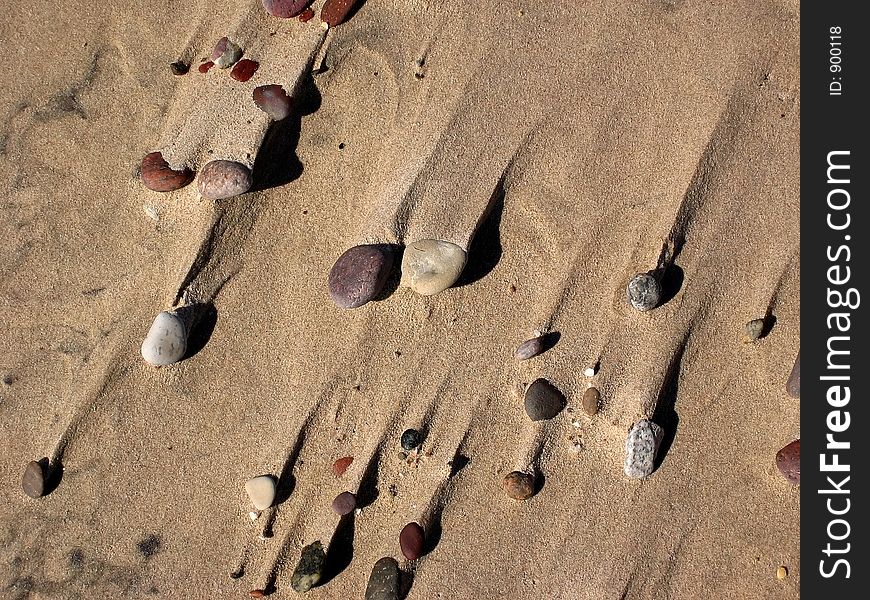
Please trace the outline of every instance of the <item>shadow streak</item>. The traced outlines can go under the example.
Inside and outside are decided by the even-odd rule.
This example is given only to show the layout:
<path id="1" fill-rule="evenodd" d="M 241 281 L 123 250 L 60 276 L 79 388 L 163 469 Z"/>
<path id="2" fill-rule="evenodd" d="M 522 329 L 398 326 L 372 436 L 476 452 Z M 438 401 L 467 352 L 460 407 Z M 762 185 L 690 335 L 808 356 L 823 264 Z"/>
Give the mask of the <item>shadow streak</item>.
<path id="1" fill-rule="evenodd" d="M 323 575 L 317 587 L 324 586 L 346 569 L 352 562 L 354 550 L 355 516 L 353 511 L 341 518 L 334 532 L 329 544 L 323 569 Z"/>
<path id="2" fill-rule="evenodd" d="M 664 383 L 661 390 L 655 411 L 651 418 L 652 421 L 663 428 L 663 436 L 654 464 L 654 472 L 658 470 L 663 463 L 669 451 L 676 436 L 679 424 L 679 417 L 675 408 L 678 392 L 680 370 L 688 339 L 688 333 L 673 358 L 669 366 Z"/>
<path id="3" fill-rule="evenodd" d="M 483 216 L 481 224 L 468 249 L 468 263 L 454 287 L 461 287 L 472 284 L 486 276 L 496 267 L 502 256 L 502 247 L 500 239 L 500 229 L 504 206 L 505 196 L 504 175 L 498 183 L 489 202 L 487 214 Z"/>

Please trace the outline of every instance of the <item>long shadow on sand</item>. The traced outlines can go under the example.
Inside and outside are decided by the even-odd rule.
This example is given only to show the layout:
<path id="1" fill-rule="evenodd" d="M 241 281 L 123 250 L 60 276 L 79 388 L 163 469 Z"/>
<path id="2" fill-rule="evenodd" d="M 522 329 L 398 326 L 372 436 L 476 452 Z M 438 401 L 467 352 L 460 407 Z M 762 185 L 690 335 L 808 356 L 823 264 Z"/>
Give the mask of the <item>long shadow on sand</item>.
<path id="1" fill-rule="evenodd" d="M 348 567 L 352 562 L 354 550 L 355 516 L 353 511 L 341 518 L 329 543 L 321 580 L 318 584 L 318 587 L 326 585 Z"/>
<path id="2" fill-rule="evenodd" d="M 454 287 L 462 287 L 478 281 L 490 273 L 500 261 L 502 254 L 502 247 L 500 239 L 500 226 L 504 208 L 505 194 L 504 182 L 502 178 L 498 183 L 489 202 L 488 211 L 468 249 L 468 264 Z"/>
<path id="3" fill-rule="evenodd" d="M 654 414 L 652 416 L 652 421 L 662 427 L 664 431 L 662 440 L 655 461 L 654 470 L 658 470 L 663 463 L 675 438 L 679 424 L 679 417 L 675 409 L 676 402 L 678 394 L 679 378 L 683 358 L 689 336 L 685 337 L 670 364 L 659 397 Z"/>

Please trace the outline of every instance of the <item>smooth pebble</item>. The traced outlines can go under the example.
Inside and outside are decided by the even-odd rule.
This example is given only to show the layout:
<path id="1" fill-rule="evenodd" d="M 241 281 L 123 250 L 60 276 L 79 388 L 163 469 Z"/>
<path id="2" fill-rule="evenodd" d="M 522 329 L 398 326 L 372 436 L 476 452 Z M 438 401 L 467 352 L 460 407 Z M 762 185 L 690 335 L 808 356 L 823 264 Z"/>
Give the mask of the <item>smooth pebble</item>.
<path id="1" fill-rule="evenodd" d="M 262 0 L 263 7 L 270 15 L 281 18 L 291 18 L 300 14 L 313 0 Z"/>
<path id="2" fill-rule="evenodd" d="M 286 118 L 290 113 L 292 105 L 292 100 L 281 85 L 271 84 L 256 87 L 252 93 L 252 98 L 256 106 L 269 115 L 270 118 L 276 121 Z"/>
<path id="3" fill-rule="evenodd" d="M 384 245 L 360 245 L 348 249 L 336 260 L 329 273 L 327 283 L 330 297 L 337 306 L 346 309 L 356 308 L 363 305 L 375 298 L 382 290 L 389 276 L 393 263 L 393 253 Z"/>
<path id="4" fill-rule="evenodd" d="M 744 337 L 743 339 L 744 343 L 750 343 L 759 339 L 764 331 L 765 323 L 765 319 L 762 318 L 749 321 L 744 328 Z"/>
<path id="5" fill-rule="evenodd" d="M 350 492 L 346 491 L 337 495 L 332 504 L 333 511 L 340 516 L 344 516 L 354 511 L 356 507 L 356 496 Z"/>
<path id="6" fill-rule="evenodd" d="M 169 365 L 179 362 L 184 357 L 187 347 L 187 332 L 184 322 L 173 312 L 162 311 L 158 314 L 143 341 L 141 348 L 141 354 L 145 361 L 154 366 L 162 366 Z"/>
<path id="7" fill-rule="evenodd" d="M 215 64 L 211 61 L 207 61 L 202 63 L 198 66 L 198 71 L 203 74 L 208 72 L 214 65 Z"/>
<path id="8" fill-rule="evenodd" d="M 177 76 L 183 76 L 189 72 L 190 65 L 184 62 L 179 60 L 174 62 L 170 64 L 170 68 L 173 74 Z"/>
<path id="9" fill-rule="evenodd" d="M 566 404 L 565 396 L 552 384 L 543 378 L 539 378 L 530 384 L 525 393 L 524 404 L 526 412 L 530 419 L 534 421 L 547 420 L 551 419 L 561 412 Z"/>
<path id="10" fill-rule="evenodd" d="M 140 171 L 140 179 L 145 187 L 155 192 L 168 192 L 178 190 L 191 182 L 195 174 L 189 169 L 172 170 L 160 152 L 153 152 L 146 155 L 141 162 Z"/>
<path id="11" fill-rule="evenodd" d="M 276 483 L 274 478 L 269 475 L 263 475 L 249 479 L 245 484 L 245 489 L 254 507 L 259 510 L 264 510 L 272 506 L 276 495 Z"/>
<path id="12" fill-rule="evenodd" d="M 332 468 L 334 473 L 336 477 L 342 476 L 346 471 L 355 458 L 348 456 L 346 457 L 340 458 L 335 461 Z"/>
<path id="13" fill-rule="evenodd" d="M 314 16 L 314 11 L 310 7 L 305 9 L 302 13 L 299 14 L 298 18 L 300 22 L 304 23 L 310 21 Z"/>
<path id="14" fill-rule="evenodd" d="M 213 160 L 205 165 L 198 176 L 198 188 L 201 195 L 209 199 L 218 200 L 233 197 L 247 192 L 252 184 L 252 178 L 251 171 L 245 166 L 238 162 L 226 160 Z"/>
<path id="15" fill-rule="evenodd" d="M 411 428 L 404 431 L 401 436 L 400 441 L 401 445 L 404 450 L 409 452 L 420 445 L 422 438 L 420 432 L 415 429 Z"/>
<path id="16" fill-rule="evenodd" d="M 32 498 L 39 498 L 43 496 L 45 491 L 45 474 L 42 465 L 37 461 L 30 461 L 26 467 L 22 479 L 22 488 L 25 494 Z"/>
<path id="17" fill-rule="evenodd" d="M 217 43 L 211 55 L 211 60 L 216 67 L 223 69 L 228 68 L 240 60 L 242 53 L 242 49 L 235 43 L 230 40 L 226 37 L 222 37 Z"/>
<path id="18" fill-rule="evenodd" d="M 595 367 L 594 366 L 592 367 L 588 367 L 584 369 L 584 376 L 589 377 L 594 377 L 597 371 Z"/>
<path id="19" fill-rule="evenodd" d="M 317 584 L 320 580 L 326 558 L 321 542 L 318 540 L 304 547 L 301 554 L 300 559 L 291 577 L 291 588 L 298 593 L 304 593 L 308 591 Z"/>
<path id="20" fill-rule="evenodd" d="M 533 475 L 520 471 L 513 471 L 505 476 L 503 483 L 503 488 L 506 495 L 512 499 L 524 501 L 532 497 L 535 492 L 534 485 L 535 483 Z"/>
<path id="21" fill-rule="evenodd" d="M 642 273 L 634 276 L 627 286 L 627 296 L 630 303 L 633 307 L 640 311 L 649 311 L 657 306 L 661 297 L 661 287 L 659 281 L 650 273 Z"/>
<path id="22" fill-rule="evenodd" d="M 649 476 L 654 470 L 656 456 L 663 437 L 663 429 L 658 425 L 646 419 L 639 419 L 631 429 L 626 439 L 625 446 L 626 453 L 624 465 L 624 471 L 627 476 L 634 478 L 643 478 Z"/>
<path id="23" fill-rule="evenodd" d="M 779 566 L 776 571 L 776 578 L 779 580 L 783 580 L 787 577 L 788 573 L 788 569 L 784 566 Z"/>
<path id="24" fill-rule="evenodd" d="M 262 598 L 266 596 L 265 590 L 261 589 L 254 589 L 249 592 L 251 598 Z"/>
<path id="25" fill-rule="evenodd" d="M 466 263 L 467 255 L 465 251 L 457 245 L 446 241 L 430 239 L 425 239 L 409 244 L 404 251 L 402 259 L 400 284 L 411 289 L 420 295 L 433 295 L 449 288 L 457 281 Z"/>
<path id="26" fill-rule="evenodd" d="M 402 553 L 407 559 L 412 561 L 417 559 L 422 555 L 424 540 L 424 530 L 417 522 L 410 522 L 401 530 L 399 538 L 400 548 Z"/>
<path id="27" fill-rule="evenodd" d="M 776 465 L 781 474 L 791 483 L 795 485 L 800 485 L 800 439 L 796 439 L 777 452 L 776 457 Z"/>
<path id="28" fill-rule="evenodd" d="M 600 399 L 600 393 L 598 389 L 594 387 L 589 387 L 584 393 L 582 399 L 582 406 L 585 412 L 590 416 L 594 416 L 598 411 Z"/>
<path id="29" fill-rule="evenodd" d="M 344 22 L 354 7 L 358 0 L 326 0 L 321 11 L 321 20 L 332 28 Z"/>
<path id="30" fill-rule="evenodd" d="M 799 350 L 792 369 L 786 384 L 786 390 L 789 396 L 798 399 L 800 398 L 800 352 Z"/>
<path id="31" fill-rule="evenodd" d="M 251 79 L 258 69 L 259 67 L 259 62 L 248 59 L 243 59 L 238 62 L 233 67 L 230 73 L 230 77 L 235 80 L 241 82 L 245 82 Z"/>
<path id="32" fill-rule="evenodd" d="M 373 567 L 365 592 L 364 600 L 398 600 L 399 596 L 399 592 L 400 574 L 398 562 L 392 557 L 385 557 L 378 560 Z"/>
<path id="33" fill-rule="evenodd" d="M 515 350 L 515 358 L 518 360 L 527 360 L 542 353 L 544 350 L 545 335 L 541 335 L 525 341 Z"/>

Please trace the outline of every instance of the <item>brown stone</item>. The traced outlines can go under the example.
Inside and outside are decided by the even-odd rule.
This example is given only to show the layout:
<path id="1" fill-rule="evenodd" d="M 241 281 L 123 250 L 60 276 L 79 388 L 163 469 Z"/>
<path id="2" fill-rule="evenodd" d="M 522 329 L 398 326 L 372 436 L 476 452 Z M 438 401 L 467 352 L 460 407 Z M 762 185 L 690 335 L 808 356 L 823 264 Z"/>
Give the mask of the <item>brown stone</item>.
<path id="1" fill-rule="evenodd" d="M 207 73 L 214 65 L 215 64 L 211 61 L 207 61 L 199 65 L 198 70 L 201 73 Z"/>
<path id="2" fill-rule="evenodd" d="M 800 397 L 800 351 L 799 351 L 796 358 L 791 372 L 786 384 L 786 391 L 791 397 L 799 399 Z"/>
<path id="3" fill-rule="evenodd" d="M 310 21 L 314 16 L 314 11 L 310 7 L 305 9 L 302 13 L 300 13 L 298 18 L 300 22 L 304 23 Z"/>
<path id="4" fill-rule="evenodd" d="M 155 192 L 170 192 L 181 188 L 193 181 L 194 173 L 190 169 L 172 170 L 160 152 L 153 152 L 148 154 L 143 158 L 140 169 L 140 179 L 145 187 Z"/>
<path id="5" fill-rule="evenodd" d="M 332 508 L 334 512 L 340 516 L 344 516 L 354 511 L 356 507 L 356 496 L 350 492 L 346 491 L 336 496 L 332 503 Z"/>
<path id="6" fill-rule="evenodd" d="M 25 494 L 32 498 L 39 498 L 43 496 L 45 492 L 45 473 L 41 464 L 36 461 L 30 461 L 26 467 L 22 479 L 22 487 Z"/>
<path id="7" fill-rule="evenodd" d="M 269 115 L 272 119 L 277 121 L 286 118 L 290 113 L 292 102 L 291 98 L 280 85 L 273 84 L 269 85 L 259 86 L 253 90 L 252 97 L 256 106 Z"/>
<path id="8" fill-rule="evenodd" d="M 530 474 L 519 471 L 514 471 L 505 476 L 503 483 L 503 488 L 506 495 L 512 499 L 524 501 L 530 498 L 535 494 L 534 483 L 534 477 Z"/>
<path id="9" fill-rule="evenodd" d="M 389 276 L 393 263 L 393 253 L 384 245 L 360 245 L 349 249 L 338 258 L 330 271 L 327 282 L 330 296 L 338 307 L 349 309 L 361 306 L 375 298 L 382 290 Z"/>
<path id="10" fill-rule="evenodd" d="M 245 82 L 251 79 L 259 67 L 259 62 L 248 59 L 242 59 L 235 64 L 230 73 L 230 77 L 240 82 Z"/>
<path id="11" fill-rule="evenodd" d="M 358 0 L 326 0 L 321 11 L 321 20 L 326 23 L 331 27 L 339 25 L 345 21 L 351 12 Z"/>
<path id="12" fill-rule="evenodd" d="M 777 467 L 783 476 L 791 483 L 795 485 L 800 485 L 800 440 L 798 439 L 788 444 L 777 453 L 776 458 L 776 463 Z"/>
<path id="13" fill-rule="evenodd" d="M 350 465 L 353 462 L 354 458 L 350 456 L 340 458 L 335 461 L 332 468 L 334 473 L 336 477 L 342 476 Z"/>
<path id="14" fill-rule="evenodd" d="M 409 560 L 416 560 L 422 555 L 424 542 L 424 530 L 417 522 L 410 522 L 402 530 L 399 537 L 400 548 L 403 555 Z"/>
<path id="15" fill-rule="evenodd" d="M 589 387 L 584 393 L 582 400 L 582 406 L 584 410 L 588 415 L 592 416 L 596 414 L 599 408 L 600 396 L 598 389 L 594 387 Z"/>
<path id="16" fill-rule="evenodd" d="M 225 160 L 215 160 L 205 164 L 198 177 L 198 188 L 201 195 L 208 198 L 216 200 L 228 198 L 247 192 L 252 184 L 251 170 L 237 162 Z"/>
<path id="17" fill-rule="evenodd" d="M 263 7 L 270 15 L 281 18 L 291 18 L 300 14 L 313 0 L 262 0 Z"/>
<path id="18" fill-rule="evenodd" d="M 251 598 L 262 598 L 266 596 L 266 594 L 265 590 L 261 589 L 255 589 L 250 591 L 250 594 Z"/>

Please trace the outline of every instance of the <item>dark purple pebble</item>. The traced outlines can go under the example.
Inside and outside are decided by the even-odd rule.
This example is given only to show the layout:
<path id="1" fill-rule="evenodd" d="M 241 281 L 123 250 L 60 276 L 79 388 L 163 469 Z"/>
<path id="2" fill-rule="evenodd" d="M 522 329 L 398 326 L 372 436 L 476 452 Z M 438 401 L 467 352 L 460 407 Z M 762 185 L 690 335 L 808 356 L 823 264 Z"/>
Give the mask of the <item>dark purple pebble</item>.
<path id="1" fill-rule="evenodd" d="M 402 530 L 399 537 L 400 548 L 403 555 L 409 560 L 416 560 L 422 555 L 424 540 L 424 532 L 422 527 L 416 522 L 410 522 Z"/>
<path id="2" fill-rule="evenodd" d="M 375 298 L 381 291 L 388 278 L 393 262 L 393 255 L 385 246 L 375 245 L 360 245 L 349 249 L 338 258 L 330 271 L 328 278 L 328 286 L 330 297 L 341 308 L 349 309 L 361 306 Z"/>
<path id="3" fill-rule="evenodd" d="M 256 106 L 269 115 L 272 119 L 277 121 L 286 118 L 290 113 L 292 102 L 291 98 L 279 84 L 266 85 L 259 86 L 253 90 L 252 97 Z"/>
<path id="4" fill-rule="evenodd" d="M 42 465 L 36 461 L 30 461 L 26 467 L 22 479 L 22 487 L 25 494 L 32 498 L 39 498 L 43 496 L 45 491 L 45 474 Z"/>
<path id="5" fill-rule="evenodd" d="M 780 450 L 776 456 L 776 463 L 777 467 L 783 476 L 791 483 L 795 485 L 800 485 L 800 440 L 798 439 L 790 443 Z"/>
<path id="6" fill-rule="evenodd" d="M 800 398 L 800 351 L 799 351 L 796 358 L 791 372 L 786 384 L 786 392 L 792 397 L 798 399 Z"/>
<path id="7" fill-rule="evenodd" d="M 297 16 L 311 4 L 313 0 L 262 0 L 263 7 L 270 15 L 281 18 L 291 18 Z"/>
<path id="8" fill-rule="evenodd" d="M 539 336 L 528 340 L 522 343 L 515 351 L 515 358 L 518 360 L 526 360 L 538 355 L 544 351 L 544 335 Z"/>
<path id="9" fill-rule="evenodd" d="M 357 504 L 355 495 L 349 492 L 345 491 L 336 496 L 332 503 L 332 508 L 335 513 L 341 516 L 344 516 L 354 511 Z"/>

